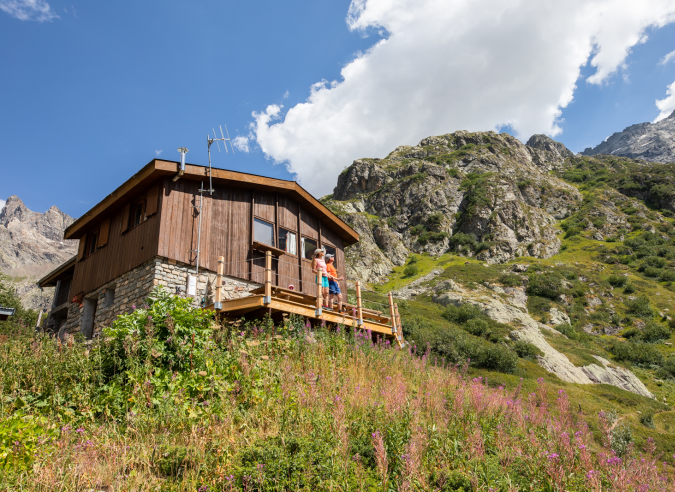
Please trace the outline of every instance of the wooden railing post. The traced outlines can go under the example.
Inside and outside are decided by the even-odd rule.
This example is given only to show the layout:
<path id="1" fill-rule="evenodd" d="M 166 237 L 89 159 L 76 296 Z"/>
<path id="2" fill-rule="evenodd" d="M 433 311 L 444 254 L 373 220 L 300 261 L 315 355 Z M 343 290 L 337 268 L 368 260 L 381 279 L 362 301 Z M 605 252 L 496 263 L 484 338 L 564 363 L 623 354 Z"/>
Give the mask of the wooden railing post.
<path id="1" fill-rule="evenodd" d="M 323 302 L 322 295 L 322 270 L 317 268 L 317 273 L 316 277 L 317 285 L 316 307 L 315 316 L 322 316 L 322 306 Z"/>
<path id="2" fill-rule="evenodd" d="M 401 327 L 401 321 L 397 303 L 395 304 L 394 305 L 394 309 L 397 327 Z M 396 335 L 397 343 L 398 341 L 399 346 L 403 347 L 402 328 Z"/>
<path id="3" fill-rule="evenodd" d="M 270 251 L 265 251 L 265 268 L 264 293 L 263 304 L 271 304 L 272 288 L 272 255 Z"/>
<path id="4" fill-rule="evenodd" d="M 391 292 L 389 292 L 388 295 L 390 314 L 392 332 L 396 337 L 397 335 L 397 324 L 395 312 L 394 308 L 393 297 Z"/>
<path id="5" fill-rule="evenodd" d="M 361 290 L 360 281 L 356 281 L 356 288 L 357 310 L 357 326 L 362 326 L 363 324 L 362 304 L 361 295 Z"/>
<path id="6" fill-rule="evenodd" d="M 215 310 L 222 310 L 222 280 L 224 269 L 224 257 L 220 256 L 218 259 L 215 296 L 214 307 Z"/>

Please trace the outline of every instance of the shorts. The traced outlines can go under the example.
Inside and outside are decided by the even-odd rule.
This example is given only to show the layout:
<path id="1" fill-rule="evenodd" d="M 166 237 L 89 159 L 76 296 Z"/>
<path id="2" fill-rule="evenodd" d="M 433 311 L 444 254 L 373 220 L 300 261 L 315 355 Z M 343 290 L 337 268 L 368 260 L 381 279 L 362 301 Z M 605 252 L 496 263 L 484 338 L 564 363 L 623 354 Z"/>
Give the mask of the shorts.
<path id="1" fill-rule="evenodd" d="M 324 276 L 322 276 L 322 286 L 323 288 L 327 288 L 329 287 L 328 278 Z M 315 279 L 315 284 L 318 279 L 318 276 L 316 276 Z"/>
<path id="2" fill-rule="evenodd" d="M 341 294 L 341 290 L 340 289 L 339 284 L 337 281 L 329 280 L 329 294 Z"/>

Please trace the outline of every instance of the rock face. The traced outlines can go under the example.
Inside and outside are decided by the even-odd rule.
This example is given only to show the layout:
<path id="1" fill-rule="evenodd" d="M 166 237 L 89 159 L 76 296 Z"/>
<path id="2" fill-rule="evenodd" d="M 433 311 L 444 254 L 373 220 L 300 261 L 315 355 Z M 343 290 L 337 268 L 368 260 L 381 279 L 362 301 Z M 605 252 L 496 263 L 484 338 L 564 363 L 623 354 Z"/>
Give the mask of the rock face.
<path id="1" fill-rule="evenodd" d="M 641 159 L 652 162 L 665 163 L 675 162 L 675 111 L 670 116 L 656 123 L 642 123 L 630 126 L 621 132 L 614 133 L 605 141 L 595 147 L 586 149 L 580 154 L 590 156 L 602 154 L 622 156 L 637 159 Z"/>
<path id="2" fill-rule="evenodd" d="M 438 255 L 450 250 L 491 263 L 501 263 L 519 256 L 550 257 L 558 252 L 561 244 L 554 226 L 556 220 L 565 218 L 580 205 L 581 196 L 575 188 L 552 176 L 547 172 L 563 167 L 572 154 L 562 145 L 544 136 L 534 136 L 530 140 L 534 147 L 524 145 L 510 135 L 491 132 L 461 132 L 426 138 L 417 145 L 399 147 L 383 159 L 358 159 L 340 175 L 334 194 L 322 201 L 361 235 L 360 242 L 348 250 L 349 277 L 374 282 L 383 280 L 393 267 L 402 265 L 412 252 L 423 252 Z"/>
<path id="3" fill-rule="evenodd" d="M 487 289 L 465 290 L 453 282 L 451 290 L 443 291 L 447 285 L 443 282 L 434 289 L 433 301 L 445 306 L 452 304 L 458 306 L 469 303 L 479 306 L 484 314 L 498 322 L 516 327 L 511 334 L 513 338 L 526 341 L 537 347 L 544 355 L 537 357 L 539 365 L 559 377 L 563 381 L 580 384 L 609 384 L 646 397 L 653 398 L 652 394 L 640 380 L 629 370 L 612 365 L 609 361 L 599 356 L 595 356 L 599 363 L 580 367 L 576 366 L 563 354 L 550 345 L 546 339 L 544 331 L 550 336 L 564 336 L 550 327 L 534 320 L 528 313 L 526 307 L 526 296 L 522 289 L 512 289 L 509 297 L 501 298 L 495 294 L 496 288 Z M 567 315 L 557 311 L 551 315 L 556 318 L 555 323 L 569 322 Z"/>
<path id="4" fill-rule="evenodd" d="M 63 231 L 75 220 L 54 206 L 44 213 L 30 211 L 17 196 L 10 196 L 0 213 L 0 270 L 5 274 L 23 278 L 16 284 L 17 292 L 26 307 L 37 309 L 48 308 L 51 301 L 50 293 L 40 292 L 34 284 L 37 278 L 73 256 L 77 251 L 78 241 L 63 241 Z"/>

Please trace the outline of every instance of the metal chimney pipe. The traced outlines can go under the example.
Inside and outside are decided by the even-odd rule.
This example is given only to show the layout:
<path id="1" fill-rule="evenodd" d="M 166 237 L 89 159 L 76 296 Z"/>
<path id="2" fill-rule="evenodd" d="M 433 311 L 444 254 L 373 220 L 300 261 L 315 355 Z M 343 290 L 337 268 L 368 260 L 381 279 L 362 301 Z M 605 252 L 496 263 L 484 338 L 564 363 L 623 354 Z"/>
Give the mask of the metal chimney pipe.
<path id="1" fill-rule="evenodd" d="M 179 171 L 173 178 L 174 183 L 176 181 L 184 174 L 185 170 L 185 156 L 189 151 L 186 147 L 181 147 L 177 149 L 180 153 L 181 154 L 181 158 Z"/>

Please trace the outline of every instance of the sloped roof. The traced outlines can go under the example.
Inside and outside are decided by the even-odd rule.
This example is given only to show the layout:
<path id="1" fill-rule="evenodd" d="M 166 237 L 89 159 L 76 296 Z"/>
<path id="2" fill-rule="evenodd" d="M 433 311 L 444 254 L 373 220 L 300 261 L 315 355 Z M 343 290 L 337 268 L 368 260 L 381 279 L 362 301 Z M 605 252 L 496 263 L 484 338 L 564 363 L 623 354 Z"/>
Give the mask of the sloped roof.
<path id="1" fill-rule="evenodd" d="M 212 177 L 214 184 L 234 184 L 243 187 L 286 194 L 298 202 L 310 213 L 324 222 L 340 236 L 346 245 L 354 244 L 359 241 L 359 236 L 356 232 L 316 199 L 296 182 L 215 168 L 212 168 Z M 88 224 L 95 220 L 109 208 L 120 206 L 128 201 L 128 198 L 134 195 L 134 190 L 140 187 L 144 187 L 164 176 L 177 174 L 180 162 L 154 159 L 67 228 L 64 233 L 64 239 L 78 239 L 82 237 Z M 180 179 L 201 179 L 208 178 L 208 167 L 191 164 L 186 164 L 185 174 Z"/>

